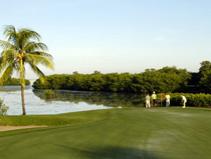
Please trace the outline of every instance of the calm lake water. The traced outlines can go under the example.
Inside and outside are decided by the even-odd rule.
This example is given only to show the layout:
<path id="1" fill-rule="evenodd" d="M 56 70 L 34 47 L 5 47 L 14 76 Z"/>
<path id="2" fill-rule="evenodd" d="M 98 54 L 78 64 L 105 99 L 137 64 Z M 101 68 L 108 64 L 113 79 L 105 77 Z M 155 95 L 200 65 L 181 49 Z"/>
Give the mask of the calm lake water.
<path id="1" fill-rule="evenodd" d="M 139 107 L 143 106 L 144 100 L 143 96 L 139 95 L 129 94 L 107 93 L 93 92 L 69 91 L 54 91 L 54 96 L 50 99 L 46 99 L 44 91 L 40 90 L 34 90 L 29 86 L 25 91 L 26 108 L 27 114 L 57 114 L 62 113 L 82 111 L 102 109 L 106 109 L 114 107 Z M 9 106 L 8 115 L 18 115 L 22 113 L 21 105 L 20 88 L 15 86 L 7 86 L 3 87 L 0 87 L 0 98 L 3 99 L 5 104 Z"/>

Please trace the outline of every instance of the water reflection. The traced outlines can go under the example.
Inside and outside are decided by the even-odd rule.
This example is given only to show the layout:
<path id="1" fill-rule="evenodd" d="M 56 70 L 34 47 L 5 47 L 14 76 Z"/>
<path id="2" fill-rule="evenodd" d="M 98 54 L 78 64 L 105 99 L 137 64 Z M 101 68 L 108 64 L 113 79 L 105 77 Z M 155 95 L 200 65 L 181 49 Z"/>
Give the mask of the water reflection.
<path id="1" fill-rule="evenodd" d="M 52 98 L 46 98 L 44 90 L 34 90 L 29 86 L 25 88 L 26 109 L 28 114 L 54 114 L 70 112 L 84 111 L 88 110 L 105 109 L 113 107 L 139 107 L 143 106 L 144 100 L 143 95 L 131 94 L 107 93 L 95 92 L 91 92 L 69 91 L 53 91 L 53 95 Z M 9 108 L 8 115 L 18 115 L 22 113 L 21 104 L 20 87 L 16 86 L 5 86 L 0 88 L 0 98 L 4 100 L 4 102 Z"/>
<path id="2" fill-rule="evenodd" d="M 0 92 L 13 92 L 20 91 L 21 87 L 19 86 L 0 86 Z M 26 86 L 25 89 L 26 90 L 32 89 L 32 87 L 30 86 Z"/>
<path id="3" fill-rule="evenodd" d="M 126 94 L 120 93 L 100 92 L 96 92 L 68 91 L 60 90 L 52 91 L 54 95 L 49 99 L 45 94 L 45 91 L 41 90 L 33 90 L 34 94 L 40 98 L 48 102 L 58 101 L 62 101 L 71 102 L 77 104 L 81 102 L 84 102 L 91 105 L 93 104 L 98 105 L 102 105 L 112 107 L 116 107 L 120 106 L 125 107 L 140 107 L 145 105 L 143 105 L 144 101 L 144 96 L 139 94 Z"/>
<path id="4" fill-rule="evenodd" d="M 69 101 L 61 100 L 58 99 L 55 101 L 52 100 L 51 102 L 47 101 L 44 100 L 35 95 L 30 87 L 27 87 L 25 91 L 25 95 L 26 107 L 27 114 L 57 114 L 61 113 L 74 112 L 91 110 L 102 109 L 106 109 L 111 108 L 102 105 L 88 104 L 87 103 L 82 101 L 77 103 Z M 0 90 L 0 98 L 4 100 L 4 102 L 8 107 L 9 105 L 8 115 L 19 115 L 22 113 L 21 104 L 21 93 L 19 87 L 8 86 L 6 87 L 1 87 Z"/>

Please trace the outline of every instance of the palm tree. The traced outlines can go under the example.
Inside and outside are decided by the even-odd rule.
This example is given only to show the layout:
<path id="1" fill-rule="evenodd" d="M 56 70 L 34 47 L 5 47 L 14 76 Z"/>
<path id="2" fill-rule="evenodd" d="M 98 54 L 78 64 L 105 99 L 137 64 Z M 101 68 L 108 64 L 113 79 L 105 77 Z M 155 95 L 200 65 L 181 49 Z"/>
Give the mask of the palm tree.
<path id="1" fill-rule="evenodd" d="M 25 68 L 25 64 L 28 64 L 35 74 L 36 74 L 40 77 L 44 77 L 44 73 L 38 68 L 38 65 L 43 65 L 51 69 L 53 69 L 53 61 L 52 57 L 49 53 L 45 52 L 47 51 L 47 47 L 44 43 L 40 42 L 41 37 L 38 33 L 34 31 L 29 29 L 23 28 L 17 30 L 14 26 L 10 25 L 5 27 L 3 34 L 4 34 L 6 40 L 0 40 L 0 46 L 2 50 L 0 58 L 0 70 L 1 74 L 0 81 L 1 83 L 5 81 L 10 77 L 12 76 L 14 72 L 17 72 L 19 76 L 20 80 L 21 91 L 22 111 L 23 115 L 26 115 L 25 104 L 24 94 L 25 82 L 25 75 L 26 71 Z"/>

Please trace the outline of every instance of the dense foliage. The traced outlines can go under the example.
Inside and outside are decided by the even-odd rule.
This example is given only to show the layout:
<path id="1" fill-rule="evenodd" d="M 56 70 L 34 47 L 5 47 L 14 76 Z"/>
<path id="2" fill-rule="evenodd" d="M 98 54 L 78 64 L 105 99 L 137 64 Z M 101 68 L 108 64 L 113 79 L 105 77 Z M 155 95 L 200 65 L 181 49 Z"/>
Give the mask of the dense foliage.
<path id="1" fill-rule="evenodd" d="M 201 64 L 200 71 L 199 69 L 199 74 L 200 78 L 199 83 L 200 88 L 201 88 L 206 92 L 211 92 L 211 62 L 207 61 L 203 61 Z"/>
<path id="2" fill-rule="evenodd" d="M 155 91 L 158 92 L 173 92 L 178 90 L 186 85 L 189 78 L 190 78 L 190 74 L 184 69 L 178 69 L 175 67 L 166 67 L 157 70 L 153 69 L 149 69 L 142 73 L 137 74 L 123 73 L 115 73 L 103 74 L 99 72 L 95 72 L 92 74 L 82 74 L 76 73 L 69 75 L 64 74 L 47 76 L 44 80 L 40 79 L 36 80 L 33 86 L 36 89 L 55 89 L 85 91 L 95 91 L 118 92 L 124 92 L 143 93 Z"/>
<path id="3" fill-rule="evenodd" d="M 14 78 L 10 78 L 8 79 L 2 83 L 4 84 L 2 85 L 20 85 L 20 79 Z M 26 85 L 30 85 L 30 81 L 26 79 L 25 78 L 25 83 Z"/>
<path id="4" fill-rule="evenodd" d="M 198 94 L 186 93 L 180 94 L 182 93 L 174 93 L 176 94 L 171 94 L 171 105 L 176 106 L 182 105 L 181 102 L 181 95 L 184 95 L 187 99 L 187 104 L 186 104 L 187 106 L 200 107 L 210 107 L 211 105 L 211 94 Z"/>

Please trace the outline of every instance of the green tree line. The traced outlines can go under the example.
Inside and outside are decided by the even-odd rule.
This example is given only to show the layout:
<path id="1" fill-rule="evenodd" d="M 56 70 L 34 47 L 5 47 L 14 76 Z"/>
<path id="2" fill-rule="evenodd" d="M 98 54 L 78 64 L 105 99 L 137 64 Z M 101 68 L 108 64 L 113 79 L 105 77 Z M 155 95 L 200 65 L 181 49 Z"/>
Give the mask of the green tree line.
<path id="1" fill-rule="evenodd" d="M 8 78 L 7 80 L 3 82 L 3 85 L 9 85 L 13 86 L 20 85 L 20 79 L 16 78 Z M 30 85 L 30 81 L 26 79 L 25 78 L 25 83 L 26 85 Z"/>
<path id="2" fill-rule="evenodd" d="M 137 93 L 151 93 L 152 91 L 161 92 L 161 93 L 166 92 L 201 93 L 211 93 L 211 61 L 202 61 L 198 72 L 189 72 L 185 69 L 179 69 L 175 67 L 164 67 L 160 69 L 147 69 L 142 73 L 133 74 L 129 73 L 113 73 L 103 74 L 97 71 L 91 74 L 82 74 L 75 72 L 72 74 L 57 74 L 44 77 L 39 79 L 34 82 L 33 87 L 36 89 L 53 89 L 83 91 L 95 91 L 114 92 Z"/>
<path id="3" fill-rule="evenodd" d="M 34 82 L 33 87 L 36 89 L 58 89 L 65 90 L 88 91 L 94 91 L 117 92 L 140 93 L 145 93 L 154 91 L 159 92 L 170 92 L 179 91 L 181 88 L 186 87 L 191 77 L 191 73 L 188 73 L 186 69 L 179 69 L 175 67 L 165 67 L 161 69 L 148 69 L 144 72 L 135 74 L 125 73 L 113 73 L 103 74 L 99 72 L 95 71 L 94 73 L 90 74 L 81 74 L 76 72 L 72 74 L 59 74 L 47 76 L 43 79 L 42 77 Z"/>

